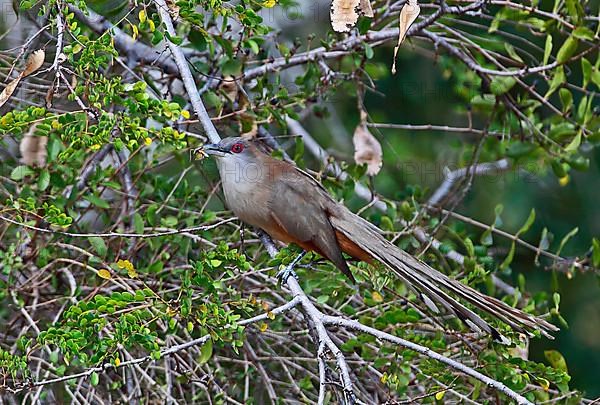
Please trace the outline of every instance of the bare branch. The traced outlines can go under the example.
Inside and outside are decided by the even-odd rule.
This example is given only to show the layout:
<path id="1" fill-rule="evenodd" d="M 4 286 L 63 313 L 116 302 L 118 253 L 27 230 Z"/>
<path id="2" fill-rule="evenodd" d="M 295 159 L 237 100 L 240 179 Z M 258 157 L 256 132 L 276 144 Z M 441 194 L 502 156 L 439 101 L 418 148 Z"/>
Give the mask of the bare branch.
<path id="1" fill-rule="evenodd" d="M 193 107 L 208 137 L 213 143 L 217 143 L 221 139 L 203 103 L 183 52 L 179 46 L 167 39 L 166 40 L 169 48 L 175 60 L 179 72 Z M 168 7 L 165 0 L 155 0 L 161 19 L 165 25 L 166 29 L 170 36 L 177 37 L 173 24 Z"/>
<path id="2" fill-rule="evenodd" d="M 136 238 L 152 238 L 198 231 L 204 231 L 216 228 L 224 224 L 238 220 L 234 217 L 223 220 L 211 225 L 204 225 L 176 230 L 152 233 L 148 234 L 128 233 L 113 232 L 101 233 L 73 233 L 42 228 L 19 222 L 1 215 L 0 214 L 0 219 L 11 224 L 24 228 L 37 231 L 43 233 L 60 235 L 64 236 L 81 238 L 94 237 L 108 238 L 113 237 Z"/>

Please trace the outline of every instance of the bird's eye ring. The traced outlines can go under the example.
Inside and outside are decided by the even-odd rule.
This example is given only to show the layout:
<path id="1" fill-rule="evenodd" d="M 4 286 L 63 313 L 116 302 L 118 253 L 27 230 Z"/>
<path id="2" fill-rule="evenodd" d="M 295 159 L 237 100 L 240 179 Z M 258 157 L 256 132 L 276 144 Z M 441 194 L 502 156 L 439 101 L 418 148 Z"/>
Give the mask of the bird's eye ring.
<path id="1" fill-rule="evenodd" d="M 236 153 L 241 153 L 244 149 L 244 145 L 241 143 L 234 143 L 231 148 L 231 152 Z"/>

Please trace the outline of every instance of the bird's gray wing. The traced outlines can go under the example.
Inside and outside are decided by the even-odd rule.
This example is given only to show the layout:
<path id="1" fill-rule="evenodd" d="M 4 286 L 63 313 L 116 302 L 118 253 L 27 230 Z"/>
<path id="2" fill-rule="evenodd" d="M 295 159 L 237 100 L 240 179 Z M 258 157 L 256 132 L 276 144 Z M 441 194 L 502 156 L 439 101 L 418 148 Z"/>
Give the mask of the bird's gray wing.
<path id="1" fill-rule="evenodd" d="M 274 221 L 302 247 L 314 249 L 331 261 L 347 276 L 354 281 L 338 243 L 334 229 L 330 222 L 325 202 L 329 202 L 330 197 L 325 195 L 323 191 L 318 185 L 314 184 L 314 180 L 294 171 L 286 171 L 278 176 L 273 185 L 270 198 L 268 202 Z"/>

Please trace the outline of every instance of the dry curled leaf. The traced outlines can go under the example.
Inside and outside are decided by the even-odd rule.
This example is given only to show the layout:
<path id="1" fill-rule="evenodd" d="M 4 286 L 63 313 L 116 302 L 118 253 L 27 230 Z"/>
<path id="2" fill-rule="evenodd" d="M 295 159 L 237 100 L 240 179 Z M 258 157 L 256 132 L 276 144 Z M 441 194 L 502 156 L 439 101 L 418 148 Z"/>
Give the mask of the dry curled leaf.
<path id="1" fill-rule="evenodd" d="M 371 4 L 370 0 L 360 0 L 360 10 L 362 14 L 366 17 L 372 18 L 374 17 L 374 13 Z"/>
<path id="2" fill-rule="evenodd" d="M 236 82 L 236 78 L 230 75 L 224 77 L 219 86 L 219 90 L 221 90 L 229 100 L 232 103 L 236 101 L 238 97 L 238 86 Z"/>
<path id="3" fill-rule="evenodd" d="M 420 12 L 420 7 L 417 0 L 409 0 L 403 7 L 400 13 L 399 18 L 399 30 L 398 43 L 394 49 L 394 53 L 392 69 L 392 73 L 395 74 L 396 72 L 396 61 L 397 53 L 410 27 L 414 22 L 417 18 Z"/>
<path id="4" fill-rule="evenodd" d="M 362 15 L 373 18 L 374 14 L 369 0 L 333 0 L 330 11 L 330 15 L 332 27 L 336 32 L 347 32 L 353 27 L 354 27 L 358 19 L 359 15 Z"/>
<path id="5" fill-rule="evenodd" d="M 356 23 L 359 16 L 358 12 L 361 0 L 333 0 L 330 12 L 330 15 L 332 27 L 336 32 L 348 32 Z"/>
<path id="6" fill-rule="evenodd" d="M 22 77 L 28 76 L 38 70 L 43 65 L 45 57 L 45 51 L 42 49 L 35 51 L 28 57 L 24 71 L 21 73 Z"/>
<path id="7" fill-rule="evenodd" d="M 365 121 L 362 121 L 357 127 L 353 136 L 353 142 L 355 150 L 354 159 L 357 164 L 367 164 L 367 173 L 370 177 L 376 175 L 380 170 L 382 166 L 382 149 L 380 144 L 377 140 L 368 130 Z"/>
<path id="8" fill-rule="evenodd" d="M 26 77 L 30 75 L 39 69 L 43 64 L 45 57 L 45 53 L 43 49 L 35 51 L 30 55 L 26 61 L 25 68 L 15 79 L 8 84 L 0 94 L 0 107 L 5 104 L 7 100 L 11 97 L 21 80 Z"/>
<path id="9" fill-rule="evenodd" d="M 21 141 L 20 144 L 21 161 L 26 165 L 31 166 L 38 166 L 42 167 L 46 165 L 47 151 L 46 147 L 47 145 L 47 136 L 36 136 L 35 131 L 37 126 L 35 123 Z"/>
<path id="10" fill-rule="evenodd" d="M 167 0 L 167 6 L 169 13 L 173 19 L 179 19 L 179 16 L 180 8 L 176 3 L 176 2 L 171 0 Z"/>

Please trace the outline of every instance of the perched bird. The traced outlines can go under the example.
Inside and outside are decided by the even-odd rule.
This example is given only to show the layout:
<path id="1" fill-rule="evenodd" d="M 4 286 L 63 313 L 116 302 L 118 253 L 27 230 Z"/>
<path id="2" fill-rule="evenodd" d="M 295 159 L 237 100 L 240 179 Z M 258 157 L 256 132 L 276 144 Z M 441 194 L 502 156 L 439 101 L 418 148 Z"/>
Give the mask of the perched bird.
<path id="1" fill-rule="evenodd" d="M 525 313 L 443 274 L 405 252 L 384 238 L 381 230 L 334 200 L 326 190 L 314 178 L 291 163 L 279 160 L 271 156 L 260 142 L 237 137 L 223 139 L 217 144 L 207 144 L 195 151 L 198 157 L 215 156 L 220 174 L 226 203 L 236 216 L 246 223 L 262 229 L 275 239 L 287 243 L 294 243 L 308 251 L 313 251 L 333 262 L 348 278 L 355 281 L 342 253 L 368 263 L 381 262 L 397 277 L 416 290 L 427 306 L 434 312 L 439 312 L 438 304 L 455 315 L 475 331 L 485 331 L 497 340 L 504 341 L 500 333 L 474 312 L 461 303 L 456 297 L 501 320 L 517 331 L 529 334 L 536 329 L 551 339 L 549 332 L 559 330 L 555 326 L 541 319 Z"/>

